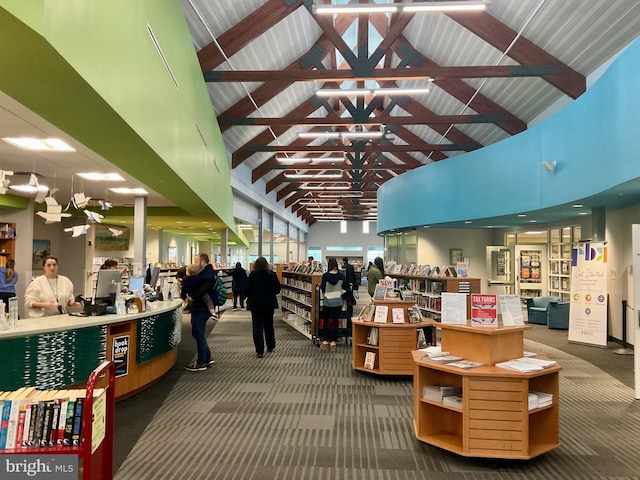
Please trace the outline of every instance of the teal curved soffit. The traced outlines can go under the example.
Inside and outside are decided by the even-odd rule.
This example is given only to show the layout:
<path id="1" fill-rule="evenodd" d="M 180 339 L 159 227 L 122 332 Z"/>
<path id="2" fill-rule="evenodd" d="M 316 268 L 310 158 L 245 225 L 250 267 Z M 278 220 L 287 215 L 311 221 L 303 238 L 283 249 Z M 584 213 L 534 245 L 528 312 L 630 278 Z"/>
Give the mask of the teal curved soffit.
<path id="1" fill-rule="evenodd" d="M 640 135 L 640 98 L 636 81 L 640 76 L 640 38 L 629 46 L 590 89 L 558 114 L 522 133 L 476 151 L 412 170 L 384 183 L 378 191 L 378 233 L 424 225 L 449 226 L 468 220 L 507 217 L 522 212 L 551 211 L 556 207 L 587 199 L 591 202 L 589 207 L 618 208 L 640 202 L 640 164 L 638 151 Z M 556 162 L 557 168 L 550 173 L 540 166 L 544 161 Z"/>

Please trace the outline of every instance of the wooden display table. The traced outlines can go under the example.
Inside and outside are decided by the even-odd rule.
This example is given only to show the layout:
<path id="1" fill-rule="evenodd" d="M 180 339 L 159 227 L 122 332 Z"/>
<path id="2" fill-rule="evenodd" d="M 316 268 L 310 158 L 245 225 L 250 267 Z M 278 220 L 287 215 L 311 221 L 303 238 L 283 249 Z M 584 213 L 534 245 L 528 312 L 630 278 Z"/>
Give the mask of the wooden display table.
<path id="1" fill-rule="evenodd" d="M 352 320 L 352 366 L 356 370 L 382 375 L 413 375 L 414 369 L 411 352 L 417 348 L 418 336 L 418 329 L 432 325 L 431 320 L 419 323 L 408 323 L 407 308 L 413 306 L 415 302 L 407 301 L 388 301 L 376 300 L 375 305 L 388 305 L 388 316 L 386 324 L 359 320 L 355 316 Z M 392 309 L 394 308 L 404 308 L 406 323 L 392 323 Z M 365 359 L 368 352 L 375 353 L 375 360 L 372 368 L 365 368 Z M 378 328 L 378 338 L 377 345 L 373 345 L 368 342 L 373 328 Z"/>
<path id="2" fill-rule="evenodd" d="M 442 331 L 442 350 L 467 359 L 487 364 L 467 370 L 423 360 L 423 351 L 412 351 L 414 363 L 414 427 L 416 436 L 419 440 L 464 456 L 476 457 L 529 459 L 559 447 L 559 373 L 562 368 L 556 365 L 534 373 L 521 373 L 496 367 L 495 363 L 523 356 L 522 333 L 529 326 L 494 328 L 488 328 L 439 324 Z M 422 392 L 425 385 L 447 384 L 462 388 L 462 409 L 422 398 Z M 530 391 L 551 393 L 554 399 L 549 406 L 528 410 L 528 395 Z"/>

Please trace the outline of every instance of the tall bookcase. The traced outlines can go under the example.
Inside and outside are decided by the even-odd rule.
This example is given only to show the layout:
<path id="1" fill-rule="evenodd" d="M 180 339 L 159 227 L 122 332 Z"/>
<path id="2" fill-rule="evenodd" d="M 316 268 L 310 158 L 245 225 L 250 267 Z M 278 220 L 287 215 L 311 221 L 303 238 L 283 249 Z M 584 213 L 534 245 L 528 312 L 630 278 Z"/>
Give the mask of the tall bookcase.
<path id="1" fill-rule="evenodd" d="M 469 319 L 471 313 L 470 296 L 471 293 L 480 293 L 480 279 L 476 278 L 442 277 L 431 277 L 400 274 L 389 274 L 390 277 L 397 279 L 400 287 L 405 286 L 409 288 L 415 293 L 419 304 L 426 316 L 435 320 L 439 321 L 441 316 L 441 292 L 463 293 L 468 294 L 467 303 L 467 316 Z"/>
<path id="2" fill-rule="evenodd" d="M 8 259 L 15 258 L 16 225 L 13 223 L 0 223 L 0 267 L 5 266 Z"/>
<path id="3" fill-rule="evenodd" d="M 548 263 L 549 267 L 548 280 L 548 291 L 549 295 L 556 296 L 562 301 L 567 301 L 570 299 L 571 287 L 571 274 L 572 252 L 574 244 L 571 226 L 550 230 L 550 243 L 548 247 Z"/>
<path id="4" fill-rule="evenodd" d="M 423 352 L 417 351 L 412 352 L 414 363 L 414 426 L 416 438 L 421 441 L 464 456 L 496 458 L 529 459 L 559 447 L 559 374 L 561 367 L 556 365 L 534 373 L 520 373 L 496 367 L 496 363 L 523 356 L 523 331 L 530 326 L 489 328 L 439 324 L 442 335 L 442 349 L 466 359 L 483 363 L 486 365 L 466 370 L 423 360 Z M 462 409 L 423 398 L 422 393 L 426 385 L 447 384 L 462 388 Z M 529 410 L 528 394 L 531 390 L 553 394 L 553 402 L 549 405 Z"/>
<path id="5" fill-rule="evenodd" d="M 315 341 L 315 334 L 319 317 L 319 287 L 322 277 L 322 273 L 306 273 L 294 272 L 283 270 L 282 273 L 281 306 L 283 313 L 283 320 L 288 324 L 309 338 Z"/>

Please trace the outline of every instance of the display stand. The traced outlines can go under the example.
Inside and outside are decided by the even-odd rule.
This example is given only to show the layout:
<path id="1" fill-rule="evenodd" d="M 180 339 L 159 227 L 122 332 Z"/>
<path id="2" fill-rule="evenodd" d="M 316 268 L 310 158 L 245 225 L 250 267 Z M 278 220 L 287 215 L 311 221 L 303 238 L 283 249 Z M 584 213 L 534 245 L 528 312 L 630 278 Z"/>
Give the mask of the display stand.
<path id="1" fill-rule="evenodd" d="M 523 333 L 529 326 L 489 328 L 440 324 L 442 339 L 442 350 L 465 359 L 483 363 L 485 366 L 463 369 L 423 360 L 423 351 L 412 351 L 414 363 L 414 426 L 416 439 L 463 456 L 497 458 L 529 459 L 559 447 L 559 373 L 562 368 L 556 365 L 534 373 L 521 373 L 496 367 L 496 363 L 523 356 Z M 423 386 L 447 384 L 462 388 L 462 409 L 422 398 Z M 531 390 L 553 394 L 553 401 L 549 406 L 528 410 L 528 394 Z"/>
<path id="2" fill-rule="evenodd" d="M 114 414 L 115 406 L 114 399 L 115 371 L 114 364 L 109 361 L 105 361 L 92 371 L 87 381 L 82 418 L 82 434 L 80 445 L 76 446 L 32 447 L 16 449 L 0 450 L 2 455 L 48 454 L 71 455 L 78 455 L 80 463 L 79 478 L 83 480 L 105 480 L 113 478 L 113 454 Z M 104 401 L 104 418 L 98 414 L 94 415 L 94 405 L 99 401 Z M 104 392 L 98 397 L 94 398 L 94 392 L 95 388 L 104 388 Z M 94 442 L 99 444 L 93 446 Z"/>
<path id="3" fill-rule="evenodd" d="M 413 375 L 413 360 L 411 352 L 417 348 L 418 336 L 418 329 L 432 325 L 431 320 L 418 323 L 409 323 L 407 309 L 416 303 L 409 301 L 390 301 L 376 300 L 374 304 L 388 306 L 387 323 L 380 323 L 358 320 L 356 316 L 352 320 L 352 366 L 356 370 L 381 375 Z M 393 323 L 392 314 L 393 308 L 400 308 L 404 310 L 405 323 Z M 369 343 L 372 328 L 378 328 L 378 339 L 375 346 Z M 367 358 L 367 353 L 375 354 L 374 361 L 371 368 L 365 367 L 365 362 Z"/>
<path id="4" fill-rule="evenodd" d="M 319 316 L 319 292 L 318 287 L 322 278 L 322 273 L 306 273 L 292 272 L 284 270 L 282 274 L 281 305 L 284 321 L 298 331 L 314 341 L 316 341 L 317 324 Z"/>

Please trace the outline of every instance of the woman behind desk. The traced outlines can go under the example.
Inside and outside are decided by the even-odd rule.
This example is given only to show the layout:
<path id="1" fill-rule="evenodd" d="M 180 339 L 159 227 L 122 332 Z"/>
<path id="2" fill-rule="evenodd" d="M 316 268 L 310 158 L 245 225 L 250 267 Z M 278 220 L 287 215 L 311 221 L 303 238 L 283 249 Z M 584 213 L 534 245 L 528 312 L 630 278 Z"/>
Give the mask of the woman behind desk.
<path id="1" fill-rule="evenodd" d="M 15 262 L 13 259 L 9 259 L 4 267 L 0 267 L 0 300 L 4 301 L 5 306 L 10 298 L 16 297 L 16 293 L 15 286 L 18 279 L 18 275 L 15 271 Z"/>
<path id="2" fill-rule="evenodd" d="M 58 275 L 58 262 L 56 257 L 52 256 L 47 256 L 43 260 L 44 275 L 35 278 L 26 289 L 25 296 L 25 305 L 28 310 L 28 316 L 31 318 L 62 314 L 67 312 L 69 306 L 73 306 L 82 307 L 75 299 L 73 283 L 66 277 Z"/>

